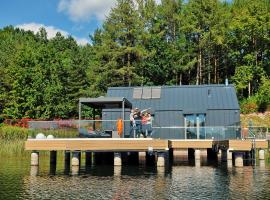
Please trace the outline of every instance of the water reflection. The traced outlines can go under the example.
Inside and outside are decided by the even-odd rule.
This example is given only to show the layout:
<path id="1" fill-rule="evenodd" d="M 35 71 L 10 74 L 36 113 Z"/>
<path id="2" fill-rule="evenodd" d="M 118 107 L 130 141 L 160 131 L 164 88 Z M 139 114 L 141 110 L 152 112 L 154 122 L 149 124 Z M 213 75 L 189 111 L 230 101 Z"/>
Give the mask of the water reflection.
<path id="1" fill-rule="evenodd" d="M 122 166 L 114 166 L 114 176 L 116 177 L 120 177 L 121 175 Z"/>
<path id="2" fill-rule="evenodd" d="M 71 173 L 74 177 L 74 175 L 79 175 L 80 167 L 81 166 L 72 166 L 71 169 Z"/>
<path id="3" fill-rule="evenodd" d="M 200 167 L 196 167 L 195 161 L 189 165 L 187 162 L 186 165 L 162 167 L 148 166 L 122 166 L 117 167 L 102 165 L 91 166 L 89 167 L 82 166 L 76 170 L 72 168 L 69 175 L 65 175 L 64 158 L 62 164 L 59 159 L 54 175 L 50 175 L 49 159 L 42 158 L 42 164 L 38 167 L 29 167 L 29 160 L 13 161 L 0 163 L 0 195 L 1 199 L 269 199 L 270 191 L 270 170 L 267 164 L 263 166 L 261 163 L 255 168 L 248 166 L 242 168 L 228 167 L 227 163 L 222 163 L 222 165 L 213 165 L 209 162 L 203 164 L 202 159 Z"/>
<path id="4" fill-rule="evenodd" d="M 261 169 L 265 169 L 265 160 L 259 160 L 259 166 Z"/>
<path id="5" fill-rule="evenodd" d="M 30 173 L 31 176 L 37 176 L 38 175 L 39 167 L 37 166 L 31 166 Z"/>

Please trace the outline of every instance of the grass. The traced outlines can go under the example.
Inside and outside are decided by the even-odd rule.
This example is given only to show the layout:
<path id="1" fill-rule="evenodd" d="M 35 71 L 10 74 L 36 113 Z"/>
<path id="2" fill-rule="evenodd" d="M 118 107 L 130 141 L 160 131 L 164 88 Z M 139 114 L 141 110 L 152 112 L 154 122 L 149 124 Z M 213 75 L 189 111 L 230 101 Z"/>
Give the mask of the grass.
<path id="1" fill-rule="evenodd" d="M 29 154 L 30 153 L 24 150 L 24 146 L 25 140 L 6 140 L 0 139 L 0 155 L 3 156 L 8 156 L 6 157 L 15 156 L 24 156 Z"/>
<path id="2" fill-rule="evenodd" d="M 72 130 L 68 129 L 46 130 L 32 130 L 25 128 L 18 127 L 6 125 L 1 125 L 0 128 L 0 155 L 3 156 L 24 156 L 29 154 L 29 152 L 25 151 L 24 148 L 24 144 L 27 138 L 31 137 L 34 138 L 39 133 L 43 133 L 45 136 L 52 135 L 56 138 L 68 138 L 77 137 L 78 133 L 76 129 L 72 129 Z"/>

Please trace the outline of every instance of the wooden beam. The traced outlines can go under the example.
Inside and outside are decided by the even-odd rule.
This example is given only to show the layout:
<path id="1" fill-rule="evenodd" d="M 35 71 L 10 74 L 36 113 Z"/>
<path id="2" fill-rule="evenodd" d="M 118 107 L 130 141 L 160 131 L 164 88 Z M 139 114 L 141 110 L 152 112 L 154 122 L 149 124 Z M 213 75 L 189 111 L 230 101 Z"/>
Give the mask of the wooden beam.
<path id="1" fill-rule="evenodd" d="M 229 149 L 233 151 L 250 151 L 252 147 L 252 140 L 224 140 L 222 141 L 213 141 L 213 144 L 217 144 L 224 147 L 224 148 Z M 255 146 L 258 150 L 258 148 L 264 149 L 268 148 L 268 141 L 266 140 L 255 140 Z"/>
<path id="2" fill-rule="evenodd" d="M 212 148 L 212 146 L 213 140 L 169 140 L 169 148 L 178 149 L 196 148 L 200 149 L 211 148 Z"/>
<path id="3" fill-rule="evenodd" d="M 168 140 L 148 139 L 113 139 L 109 139 L 54 139 L 48 140 L 46 139 L 42 140 L 32 139 L 28 139 L 25 143 L 25 149 L 28 150 L 79 150 L 100 151 L 147 151 L 149 147 L 155 150 L 166 150 L 168 147 Z"/>

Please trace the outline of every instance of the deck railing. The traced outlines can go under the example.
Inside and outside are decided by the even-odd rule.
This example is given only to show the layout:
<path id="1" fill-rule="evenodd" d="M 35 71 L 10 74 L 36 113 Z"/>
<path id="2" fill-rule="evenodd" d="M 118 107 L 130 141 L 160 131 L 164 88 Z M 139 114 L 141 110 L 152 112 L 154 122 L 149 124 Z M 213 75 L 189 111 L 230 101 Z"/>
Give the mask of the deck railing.
<path id="1" fill-rule="evenodd" d="M 151 137 L 156 138 L 184 139 L 212 139 L 216 140 L 227 139 L 244 139 L 248 138 L 249 129 L 238 126 L 199 126 L 193 127 L 175 126 L 171 125 L 167 126 L 162 126 L 154 122 L 151 127 Z M 89 132 L 95 131 L 99 132 L 108 131 L 112 131 L 117 132 L 117 126 L 118 120 L 81 120 L 80 122 L 77 120 L 59 120 L 55 121 L 29 121 L 29 127 L 32 131 L 32 136 L 39 132 L 45 131 L 52 133 L 56 131 L 62 131 L 67 133 L 72 132 L 71 136 L 76 136 L 79 128 L 84 129 Z M 137 127 L 132 127 L 129 120 L 124 120 L 124 137 L 135 137 L 134 131 L 145 131 L 145 128 L 143 126 L 138 129 Z M 266 139 L 268 136 L 268 128 L 264 127 L 252 127 L 252 130 L 256 138 L 261 139 Z"/>

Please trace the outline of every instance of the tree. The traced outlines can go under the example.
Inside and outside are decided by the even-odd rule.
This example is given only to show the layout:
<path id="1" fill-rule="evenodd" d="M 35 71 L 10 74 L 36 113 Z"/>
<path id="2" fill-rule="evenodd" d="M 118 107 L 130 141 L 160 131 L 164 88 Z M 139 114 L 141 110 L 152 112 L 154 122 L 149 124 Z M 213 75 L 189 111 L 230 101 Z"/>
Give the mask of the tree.
<path id="1" fill-rule="evenodd" d="M 146 55 L 145 49 L 142 45 L 142 40 L 141 35 L 144 31 L 135 5 L 132 0 L 119 0 L 116 7 L 112 9 L 110 14 L 104 23 L 102 33 L 100 31 L 96 31 L 93 39 L 102 38 L 100 41 L 94 39 L 94 50 L 96 53 L 96 62 L 93 63 L 96 73 L 101 75 L 96 77 L 96 84 L 104 91 L 109 86 L 129 86 L 140 83 L 140 79 L 136 72 L 136 67 L 143 59 Z"/>

